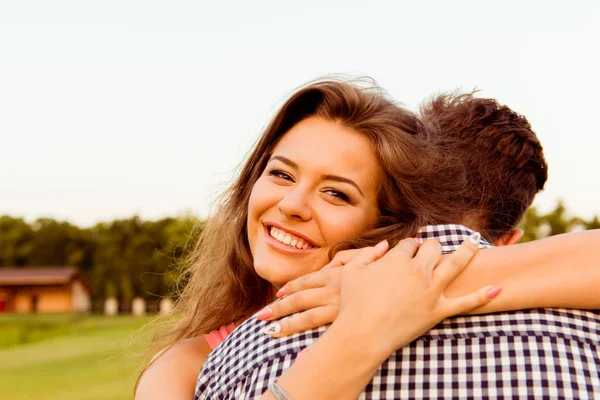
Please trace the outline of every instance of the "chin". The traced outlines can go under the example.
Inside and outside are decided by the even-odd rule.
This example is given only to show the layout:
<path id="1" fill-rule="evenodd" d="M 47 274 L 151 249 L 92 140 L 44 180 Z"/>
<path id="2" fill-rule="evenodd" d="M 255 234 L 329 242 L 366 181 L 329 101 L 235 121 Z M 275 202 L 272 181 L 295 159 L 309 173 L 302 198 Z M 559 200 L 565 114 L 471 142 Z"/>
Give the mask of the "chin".
<path id="1" fill-rule="evenodd" d="M 255 270 L 258 275 L 265 280 L 271 283 L 274 287 L 280 288 L 288 282 L 304 274 L 300 272 L 295 273 L 288 268 L 280 263 L 277 267 L 270 263 L 256 263 L 255 266 Z M 309 273 L 310 271 L 305 272 Z"/>
<path id="2" fill-rule="evenodd" d="M 326 264 L 327 260 L 325 253 L 320 249 L 316 252 L 307 256 L 296 256 L 284 255 L 266 246 L 264 247 L 258 247 L 253 254 L 254 258 L 254 267 L 257 274 L 263 279 L 278 287 L 285 285 L 288 282 L 306 274 L 316 271 Z"/>

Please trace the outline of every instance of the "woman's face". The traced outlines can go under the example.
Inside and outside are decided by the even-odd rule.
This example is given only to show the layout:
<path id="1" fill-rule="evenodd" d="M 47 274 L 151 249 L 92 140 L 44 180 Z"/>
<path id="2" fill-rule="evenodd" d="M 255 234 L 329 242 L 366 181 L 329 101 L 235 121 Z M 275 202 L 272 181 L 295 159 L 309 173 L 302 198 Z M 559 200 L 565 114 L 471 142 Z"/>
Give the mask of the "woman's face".
<path id="1" fill-rule="evenodd" d="M 264 171 L 254 186 L 249 200 L 248 221 L 248 237 L 256 271 L 264 279 L 279 287 L 300 276 L 318 270 L 327 263 L 329 250 L 342 241 L 352 238 L 374 222 L 377 216 L 377 188 L 380 180 L 381 170 L 369 140 L 360 133 L 319 117 L 310 117 L 293 126 L 282 138 L 275 148 Z"/>

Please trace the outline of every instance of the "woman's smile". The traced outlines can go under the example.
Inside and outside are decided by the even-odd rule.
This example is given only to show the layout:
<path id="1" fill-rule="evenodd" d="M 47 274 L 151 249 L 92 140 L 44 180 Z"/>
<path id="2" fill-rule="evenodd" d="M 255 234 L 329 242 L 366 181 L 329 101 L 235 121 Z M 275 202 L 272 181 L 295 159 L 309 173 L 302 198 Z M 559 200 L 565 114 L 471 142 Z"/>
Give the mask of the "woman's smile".
<path id="1" fill-rule="evenodd" d="M 315 245 L 309 238 L 297 232 L 288 230 L 277 224 L 271 222 L 264 224 L 267 243 L 274 249 L 282 252 L 286 254 L 306 254 L 312 252 L 320 246 Z"/>

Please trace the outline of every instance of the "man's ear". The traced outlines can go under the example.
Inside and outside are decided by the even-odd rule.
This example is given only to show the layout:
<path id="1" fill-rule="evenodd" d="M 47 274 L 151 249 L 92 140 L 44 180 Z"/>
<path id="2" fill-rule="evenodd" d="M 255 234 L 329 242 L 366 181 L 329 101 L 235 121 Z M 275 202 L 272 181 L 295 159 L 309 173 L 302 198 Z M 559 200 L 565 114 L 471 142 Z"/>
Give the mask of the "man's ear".
<path id="1" fill-rule="evenodd" d="M 505 234 L 495 241 L 494 244 L 496 246 L 505 246 L 514 244 L 519 242 L 519 241 L 522 237 L 524 235 L 524 231 L 520 229 L 516 229 L 506 234 Z"/>

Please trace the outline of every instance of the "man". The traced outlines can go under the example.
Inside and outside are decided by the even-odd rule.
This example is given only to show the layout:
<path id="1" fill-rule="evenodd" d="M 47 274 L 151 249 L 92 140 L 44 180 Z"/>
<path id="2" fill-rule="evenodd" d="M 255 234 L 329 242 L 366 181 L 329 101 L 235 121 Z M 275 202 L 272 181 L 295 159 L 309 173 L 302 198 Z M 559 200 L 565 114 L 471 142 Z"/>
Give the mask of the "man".
<path id="1" fill-rule="evenodd" d="M 448 319 L 408 346 L 392 355 L 377 372 L 361 397 L 371 399 L 414 398 L 589 398 L 600 397 L 600 380 L 597 367 L 600 363 L 600 313 L 586 311 L 545 309 L 502 313 L 493 315 L 461 317 Z M 525 118 L 489 99 L 478 99 L 471 95 L 437 96 L 421 110 L 423 120 L 437 136 L 430 139 L 439 141 L 441 148 L 462 155 L 468 180 L 464 195 L 451 201 L 464 202 L 473 212 L 462 216 L 463 224 L 475 227 L 495 245 L 513 244 L 520 239 L 521 234 L 515 227 L 538 191 L 542 189 L 547 178 L 547 169 L 540 143 Z M 314 329 L 281 339 L 273 339 L 262 332 L 267 324 L 252 317 L 238 328 L 207 360 L 200 378 L 196 395 L 198 399 L 258 397 L 293 361 L 299 352 L 316 341 L 326 328 Z M 441 242 L 443 250 L 452 251 L 473 231 L 462 226 L 445 224 L 424 227 L 417 236 L 422 239 L 433 238 Z"/>

